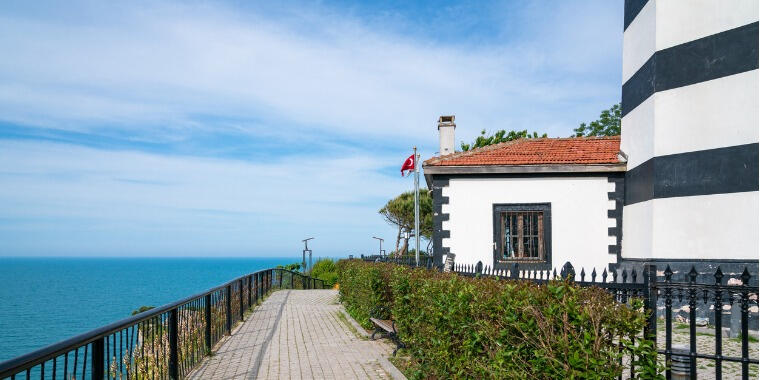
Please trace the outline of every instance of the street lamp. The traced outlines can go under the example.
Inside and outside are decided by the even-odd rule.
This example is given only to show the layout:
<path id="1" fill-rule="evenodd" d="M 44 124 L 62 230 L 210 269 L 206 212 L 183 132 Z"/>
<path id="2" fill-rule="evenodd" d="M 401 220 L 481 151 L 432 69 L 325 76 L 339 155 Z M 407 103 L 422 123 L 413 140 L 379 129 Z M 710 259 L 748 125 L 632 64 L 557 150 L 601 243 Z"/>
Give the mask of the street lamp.
<path id="1" fill-rule="evenodd" d="M 382 248 L 382 244 L 384 240 L 384 239 L 378 237 L 374 237 L 373 235 L 373 239 L 375 239 L 379 240 L 380 247 L 379 250 L 379 254 L 380 256 L 384 256 L 384 250 Z"/>
<path id="2" fill-rule="evenodd" d="M 307 269 L 306 264 L 306 254 L 308 251 L 309 257 L 309 268 L 311 267 L 312 263 L 312 252 L 308 247 L 308 241 L 314 239 L 314 237 L 313 237 L 302 240 L 303 241 L 305 246 L 305 247 L 302 253 L 302 263 L 304 270 L 305 274 Z"/>

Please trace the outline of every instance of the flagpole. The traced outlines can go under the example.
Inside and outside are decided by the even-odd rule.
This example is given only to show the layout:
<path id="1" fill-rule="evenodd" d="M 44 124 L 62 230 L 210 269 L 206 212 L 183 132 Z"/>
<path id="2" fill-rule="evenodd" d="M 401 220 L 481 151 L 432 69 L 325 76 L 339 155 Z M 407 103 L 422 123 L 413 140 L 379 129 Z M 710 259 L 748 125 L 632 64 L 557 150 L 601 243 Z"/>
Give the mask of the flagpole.
<path id="1" fill-rule="evenodd" d="M 416 147 L 415 145 L 414 150 L 415 179 L 414 182 L 415 188 L 414 193 L 415 228 L 416 250 L 415 255 L 416 265 L 419 266 L 420 258 L 420 245 L 419 222 L 419 162 L 418 164 L 419 158 Z"/>

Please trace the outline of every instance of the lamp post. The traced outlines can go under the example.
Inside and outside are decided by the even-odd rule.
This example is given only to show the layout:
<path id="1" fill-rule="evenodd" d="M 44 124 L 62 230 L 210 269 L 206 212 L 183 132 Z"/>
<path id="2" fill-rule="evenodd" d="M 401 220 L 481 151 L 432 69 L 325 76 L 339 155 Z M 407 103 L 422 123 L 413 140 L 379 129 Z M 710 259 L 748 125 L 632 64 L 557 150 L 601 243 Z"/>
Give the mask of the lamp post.
<path id="1" fill-rule="evenodd" d="M 312 252 L 308 247 L 308 241 L 314 239 L 314 237 L 313 237 L 302 240 L 303 241 L 305 246 L 305 247 L 302 253 L 302 265 L 304 269 L 304 273 L 306 273 L 307 268 L 306 264 L 306 254 L 308 251 L 309 257 L 309 266 L 308 268 L 310 268 L 312 263 Z"/>
<path id="2" fill-rule="evenodd" d="M 379 250 L 379 254 L 381 257 L 384 256 L 384 250 L 382 248 L 382 244 L 384 240 L 384 239 L 378 237 L 374 237 L 373 235 L 373 239 L 377 239 L 379 242 L 380 246 Z"/>

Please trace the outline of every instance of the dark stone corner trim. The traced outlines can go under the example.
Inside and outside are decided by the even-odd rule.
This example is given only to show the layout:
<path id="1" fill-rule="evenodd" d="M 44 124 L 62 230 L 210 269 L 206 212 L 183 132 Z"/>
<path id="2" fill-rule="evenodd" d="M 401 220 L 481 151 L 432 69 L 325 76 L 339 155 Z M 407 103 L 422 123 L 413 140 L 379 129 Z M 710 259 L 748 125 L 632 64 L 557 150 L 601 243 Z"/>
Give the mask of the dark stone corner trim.
<path id="1" fill-rule="evenodd" d="M 616 222 L 614 227 L 608 227 L 608 236 L 614 236 L 617 242 L 613 245 L 608 245 L 608 254 L 616 254 L 616 262 L 609 265 L 610 269 L 614 269 L 614 267 L 621 262 L 621 246 L 623 235 L 623 211 L 625 192 L 625 175 L 621 173 L 608 176 L 608 183 L 615 183 L 615 190 L 611 192 L 608 192 L 608 200 L 615 202 L 615 208 L 608 210 L 607 218 L 614 218 Z"/>
<path id="2" fill-rule="evenodd" d="M 433 200 L 433 257 L 435 265 L 443 265 L 443 255 L 447 255 L 450 251 L 449 247 L 443 248 L 441 239 L 450 237 L 450 231 L 442 229 L 442 223 L 449 220 L 449 213 L 442 213 L 442 206 L 449 203 L 449 198 L 442 195 L 442 191 L 444 187 L 448 187 L 449 183 L 449 179 L 445 176 L 433 175 L 431 188 Z"/>

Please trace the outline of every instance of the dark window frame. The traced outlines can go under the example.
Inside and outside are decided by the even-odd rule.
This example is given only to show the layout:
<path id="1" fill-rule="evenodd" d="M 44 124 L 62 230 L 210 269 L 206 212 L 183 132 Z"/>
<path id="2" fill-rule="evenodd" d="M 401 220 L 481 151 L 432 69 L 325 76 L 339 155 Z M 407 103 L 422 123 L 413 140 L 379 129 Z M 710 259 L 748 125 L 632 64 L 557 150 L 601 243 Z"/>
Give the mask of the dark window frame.
<path id="1" fill-rule="evenodd" d="M 547 203 L 505 203 L 493 204 L 493 267 L 497 269 L 507 269 L 511 267 L 513 263 L 518 263 L 520 268 L 530 270 L 542 270 L 551 269 L 552 265 L 552 246 L 551 241 L 552 231 L 551 202 Z M 505 212 L 518 212 L 521 211 L 539 211 L 543 213 L 544 247 L 545 253 L 544 260 L 539 261 L 533 260 L 510 259 L 506 260 L 501 259 L 501 252 L 503 251 L 501 235 L 501 215 Z"/>

